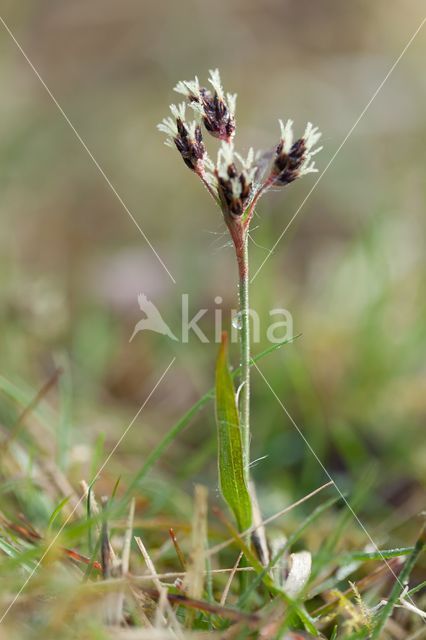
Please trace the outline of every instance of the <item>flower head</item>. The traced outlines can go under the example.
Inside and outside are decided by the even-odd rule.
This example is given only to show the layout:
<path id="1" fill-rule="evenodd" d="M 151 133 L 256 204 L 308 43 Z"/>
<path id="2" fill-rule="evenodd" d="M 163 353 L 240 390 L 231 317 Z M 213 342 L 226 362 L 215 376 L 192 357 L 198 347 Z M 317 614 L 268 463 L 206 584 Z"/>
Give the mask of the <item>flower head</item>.
<path id="1" fill-rule="evenodd" d="M 174 89 L 185 97 L 186 101 L 170 107 L 172 114 L 158 125 L 159 130 L 167 134 L 166 144 L 177 148 L 186 165 L 199 176 L 209 193 L 220 207 L 235 243 L 239 241 L 248 228 L 258 201 L 272 186 L 285 186 L 303 175 L 317 171 L 313 158 L 323 147 L 314 148 L 322 134 L 309 121 L 302 137 L 295 140 L 292 120 L 279 120 L 281 132 L 280 140 L 275 149 L 263 153 L 250 151 L 245 159 L 237 153 L 234 146 L 236 94 L 225 94 L 218 69 L 209 72 L 209 87 L 201 86 L 197 76 L 192 80 L 178 82 Z M 211 161 L 206 152 L 201 129 L 202 123 L 210 134 L 221 141 L 216 164 Z M 195 120 L 186 122 L 186 103 L 195 113 Z"/>
<path id="2" fill-rule="evenodd" d="M 193 81 L 181 81 L 176 85 L 175 90 L 179 93 L 185 95 L 191 106 L 201 117 L 204 125 L 209 133 L 216 138 L 229 142 L 232 140 L 235 132 L 235 118 L 236 94 L 224 94 L 218 69 L 210 70 L 209 81 L 214 91 L 208 89 L 200 86 L 197 76 Z"/>
<path id="3" fill-rule="evenodd" d="M 294 137 L 292 128 L 293 122 L 289 119 L 285 124 L 280 119 L 281 138 L 276 148 L 271 174 L 273 184 L 283 186 L 308 173 L 317 172 L 314 161 L 311 161 L 312 157 L 320 151 L 322 147 L 312 150 L 314 146 L 320 138 L 322 133 L 308 121 L 303 137 L 300 138 L 293 142 Z"/>
<path id="4" fill-rule="evenodd" d="M 246 159 L 242 158 L 234 149 L 234 144 L 231 142 L 222 142 L 221 148 L 219 149 L 216 166 L 214 172 L 217 181 L 216 186 L 220 201 L 225 213 L 238 217 L 242 215 L 250 202 L 253 192 L 253 186 L 257 168 L 254 162 L 254 153 L 251 147 Z"/>
<path id="5" fill-rule="evenodd" d="M 197 121 L 185 122 L 185 103 L 182 103 L 177 106 L 173 104 L 169 106 L 173 117 L 166 118 L 156 127 L 161 131 L 167 134 L 166 145 L 171 146 L 175 145 L 182 157 L 186 165 L 193 171 L 199 175 L 203 175 L 206 156 L 205 148 L 203 142 L 201 128 Z"/>

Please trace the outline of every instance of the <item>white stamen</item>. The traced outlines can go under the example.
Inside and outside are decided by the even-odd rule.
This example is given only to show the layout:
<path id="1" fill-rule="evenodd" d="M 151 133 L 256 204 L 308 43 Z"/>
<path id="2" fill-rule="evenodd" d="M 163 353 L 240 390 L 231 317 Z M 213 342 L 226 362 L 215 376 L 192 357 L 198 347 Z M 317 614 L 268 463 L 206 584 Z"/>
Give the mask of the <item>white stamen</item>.
<path id="1" fill-rule="evenodd" d="M 217 164 L 216 166 L 219 176 L 224 179 L 228 179 L 228 174 L 227 172 L 228 166 L 234 162 L 234 145 L 232 142 L 228 143 L 229 142 L 222 141 L 221 147 L 219 149 L 217 159 Z"/>
<path id="2" fill-rule="evenodd" d="M 283 142 L 283 152 L 287 154 L 289 153 L 293 144 L 294 135 L 292 127 L 294 122 L 290 119 L 287 120 L 285 125 L 281 119 L 279 121 L 281 132 L 281 138 Z"/>
<path id="3" fill-rule="evenodd" d="M 239 198 L 241 196 L 242 190 L 242 186 L 239 177 L 235 177 L 230 180 L 233 194 L 235 198 Z"/>
<path id="4" fill-rule="evenodd" d="M 173 118 L 169 116 L 169 117 L 163 119 L 162 122 L 157 125 L 158 130 L 164 133 L 168 136 L 165 142 L 166 146 L 174 147 L 174 140 L 179 134 L 176 120 L 181 120 L 185 125 L 191 138 L 195 139 L 195 132 L 197 124 L 195 120 L 189 123 L 185 123 L 185 114 L 186 106 L 184 102 L 177 105 L 171 103 L 170 108 Z"/>
<path id="5" fill-rule="evenodd" d="M 319 171 L 318 170 L 315 166 L 315 164 L 313 160 L 309 165 L 310 157 L 308 155 L 306 159 L 300 168 L 300 176 L 302 176 L 311 173 L 316 173 Z"/>
<path id="6" fill-rule="evenodd" d="M 237 94 L 231 94 L 227 93 L 227 105 L 230 112 L 232 116 L 235 116 Z"/>
<path id="7" fill-rule="evenodd" d="M 318 128 L 319 127 L 313 127 L 312 123 L 308 122 L 306 126 L 305 132 L 303 137 L 305 141 L 306 147 L 308 151 L 316 144 L 322 135 Z"/>
<path id="8" fill-rule="evenodd" d="M 189 137 L 193 139 L 194 140 L 195 139 L 195 135 L 196 129 L 198 123 L 195 121 L 191 121 L 190 123 L 186 123 L 185 125 L 188 131 Z"/>
<path id="9" fill-rule="evenodd" d="M 177 106 L 173 104 L 170 105 L 170 109 L 174 117 L 183 121 L 185 120 L 185 114 L 186 106 L 184 102 L 181 103 L 177 105 Z"/>
<path id="10" fill-rule="evenodd" d="M 221 83 L 220 74 L 218 69 L 214 69 L 209 71 L 210 74 L 209 81 L 212 85 L 219 98 L 223 100 L 223 89 Z"/>
<path id="11" fill-rule="evenodd" d="M 189 98 L 189 97 L 193 96 L 199 99 L 199 90 L 200 92 L 199 82 L 196 76 L 195 79 L 191 81 L 179 81 L 175 87 L 174 86 L 174 91 L 182 94 Z"/>
<path id="12" fill-rule="evenodd" d="M 313 146 L 317 143 L 321 136 L 322 135 L 318 128 L 319 127 L 313 127 L 312 123 L 308 122 L 303 136 L 306 148 L 306 156 L 302 165 L 300 169 L 300 176 L 305 175 L 309 173 L 318 172 L 318 170 L 315 166 L 315 162 L 310 160 L 324 148 L 321 146 L 313 150 L 312 151 Z"/>
<path id="13" fill-rule="evenodd" d="M 235 156 L 238 160 L 243 168 L 242 172 L 246 179 L 247 183 L 251 183 L 255 176 L 258 167 L 254 163 L 255 156 L 254 151 L 251 146 L 245 160 L 239 153 L 235 153 Z"/>
<path id="14" fill-rule="evenodd" d="M 174 120 L 170 117 L 163 119 L 162 122 L 157 125 L 158 130 L 164 133 L 168 136 L 175 137 L 178 135 L 178 129 L 177 131 L 176 121 Z"/>
<path id="15" fill-rule="evenodd" d="M 204 111 L 203 107 L 200 102 L 193 101 L 189 103 L 189 105 L 197 115 L 202 116 L 204 116 Z"/>
<path id="16" fill-rule="evenodd" d="M 254 151 L 252 147 L 250 147 L 246 160 L 239 153 L 235 153 L 235 155 L 241 164 L 244 169 L 251 169 L 254 159 Z"/>

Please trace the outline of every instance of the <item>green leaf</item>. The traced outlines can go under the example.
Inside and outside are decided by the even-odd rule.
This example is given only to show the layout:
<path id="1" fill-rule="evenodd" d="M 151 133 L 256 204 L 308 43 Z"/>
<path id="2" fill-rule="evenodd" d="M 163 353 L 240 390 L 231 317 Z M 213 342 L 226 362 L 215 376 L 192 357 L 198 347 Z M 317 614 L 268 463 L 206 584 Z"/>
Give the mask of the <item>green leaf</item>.
<path id="1" fill-rule="evenodd" d="M 216 364 L 216 378 L 215 382 L 216 400 L 216 417 L 218 432 L 218 460 L 220 489 L 225 500 L 234 514 L 240 531 L 250 528 L 252 518 L 251 503 L 244 472 L 242 442 L 237 405 L 233 383 L 227 360 L 227 336 L 225 332 L 222 336 L 222 342 Z"/>
<path id="2" fill-rule="evenodd" d="M 30 564 L 23 559 L 34 550 L 32 549 L 28 550 L 20 551 L 7 542 L 7 541 L 0 537 L 0 551 L 1 551 L 10 558 L 12 558 L 17 561 L 16 564 L 20 569 L 24 569 L 27 573 L 33 574 L 34 570 L 34 565 Z"/>
<path id="3" fill-rule="evenodd" d="M 48 524 L 48 529 L 50 529 L 60 513 L 68 502 L 70 498 L 70 496 L 66 496 L 66 497 L 62 499 L 52 513 L 49 519 Z"/>
<path id="4" fill-rule="evenodd" d="M 337 640 L 338 626 L 336 625 L 333 630 L 332 634 L 330 638 L 330 640 Z"/>
<path id="5" fill-rule="evenodd" d="M 377 561 L 391 559 L 391 558 L 409 555 L 414 551 L 414 547 L 402 547 L 400 548 L 380 550 L 372 552 L 356 551 L 340 555 L 336 559 L 339 565 L 344 566 L 353 562 Z"/>

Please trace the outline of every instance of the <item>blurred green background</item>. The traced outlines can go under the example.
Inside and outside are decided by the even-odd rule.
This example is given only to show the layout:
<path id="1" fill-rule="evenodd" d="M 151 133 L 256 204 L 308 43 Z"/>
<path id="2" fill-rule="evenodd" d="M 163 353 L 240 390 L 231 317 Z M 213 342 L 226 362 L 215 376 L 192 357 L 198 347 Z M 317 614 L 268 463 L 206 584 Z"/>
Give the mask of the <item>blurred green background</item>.
<path id="1" fill-rule="evenodd" d="M 49 440 L 53 452 L 76 480 L 89 477 L 93 446 L 104 432 L 108 453 L 174 355 L 177 360 L 105 470 L 100 483 L 135 470 L 171 425 L 213 382 L 216 344 L 201 344 L 195 337 L 185 346 L 153 333 L 139 333 L 129 345 L 129 338 L 140 315 L 136 294 L 147 293 L 173 329 L 179 326 L 181 293 L 189 293 L 191 310 L 208 306 L 210 313 L 200 326 L 212 336 L 215 295 L 223 297 L 226 312 L 236 305 L 236 270 L 220 213 L 174 151 L 167 148 L 155 127 L 178 97 L 171 90 L 179 79 L 206 78 L 209 68 L 219 67 L 226 90 L 238 92 L 236 145 L 245 153 L 250 145 L 267 150 L 278 140 L 278 118 L 292 118 L 300 134 L 309 119 L 323 131 L 324 151 L 316 157 L 321 172 L 420 23 L 424 12 L 423 0 L 327 1 L 240 0 L 220 1 L 61 0 L 3 1 L 2 16 L 175 279 L 171 280 L 6 31 L 0 27 L 0 173 L 1 201 L 0 312 L 1 376 L 33 396 L 58 365 L 65 367 L 59 390 L 48 397 L 57 410 Z M 412 517 L 421 509 L 426 449 L 424 426 L 426 415 L 425 231 L 426 101 L 426 31 L 421 31 L 252 284 L 252 305 L 265 318 L 270 308 L 285 306 L 293 315 L 295 332 L 304 335 L 260 364 L 265 375 L 333 477 L 350 495 L 363 480 L 366 498 L 358 510 L 380 540 L 385 531 L 396 541 L 410 537 L 419 524 Z M 265 513 L 271 513 L 328 479 L 258 374 L 253 373 L 252 458 L 268 456 L 253 467 Z M 204 411 L 164 456 L 151 477 L 173 482 L 170 492 L 180 491 L 182 509 L 196 479 L 216 488 L 215 429 L 212 407 Z M 260 203 L 252 231 L 251 268 L 254 273 L 314 183 L 316 176 L 308 176 L 282 191 L 268 194 Z M 20 410 L 5 394 L 0 405 L 0 422 L 8 430 Z"/>

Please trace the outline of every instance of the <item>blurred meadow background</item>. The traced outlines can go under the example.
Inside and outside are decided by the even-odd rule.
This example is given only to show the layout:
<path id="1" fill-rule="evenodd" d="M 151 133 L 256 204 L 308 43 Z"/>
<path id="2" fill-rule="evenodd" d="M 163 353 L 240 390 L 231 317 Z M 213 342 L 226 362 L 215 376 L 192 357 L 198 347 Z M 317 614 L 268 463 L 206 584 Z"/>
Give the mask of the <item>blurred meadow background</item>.
<path id="1" fill-rule="evenodd" d="M 324 149 L 316 160 L 321 172 L 424 17 L 423 0 L 338 1 L 232 0 L 226 1 L 54 0 L 3 0 L 1 15 L 175 279 L 173 283 L 2 25 L 0 29 L 0 231 L 0 423 L 5 433 L 13 427 L 24 406 L 60 366 L 64 372 L 41 406 L 49 419 L 31 416 L 17 437 L 28 450 L 41 444 L 75 484 L 89 477 L 117 441 L 172 358 L 175 363 L 112 458 L 98 482 L 98 493 L 109 492 L 118 476 L 122 487 L 180 415 L 213 385 L 217 344 L 201 344 L 194 336 L 184 345 L 147 331 L 128 341 L 140 316 L 136 295 L 142 291 L 153 301 L 173 330 L 179 331 L 181 293 L 189 293 L 191 310 L 207 307 L 210 311 L 200 325 L 211 338 L 216 295 L 223 298 L 224 317 L 236 304 L 236 268 L 220 213 L 174 151 L 165 147 L 156 126 L 177 98 L 172 89 L 179 79 L 206 78 L 209 69 L 219 67 L 226 91 L 237 92 L 237 147 L 271 148 L 279 138 L 278 118 L 292 118 L 299 134 L 308 120 L 321 127 Z M 294 318 L 294 333 L 303 335 L 260 363 L 262 371 L 340 488 L 356 499 L 356 511 L 379 546 L 411 544 L 420 525 L 416 514 L 424 508 L 426 389 L 425 169 L 426 165 L 426 34 L 421 31 L 252 284 L 252 306 L 266 319 L 270 308 L 285 306 Z M 263 513 L 268 516 L 328 480 L 260 376 L 253 372 L 252 459 L 268 456 L 253 467 Z M 191 515 L 193 482 L 208 484 L 212 501 L 218 500 L 214 415 L 210 404 L 164 454 L 137 493 L 147 518 L 164 519 L 164 537 L 171 517 L 184 521 Z M 252 274 L 256 271 L 314 183 L 314 174 L 279 192 L 269 193 L 258 206 L 250 248 Z M 40 498 L 24 510 L 35 525 L 52 512 L 52 502 Z M 347 531 L 346 544 L 360 549 L 369 541 L 355 522 Z M 332 515 L 310 534 L 311 551 L 321 546 L 321 537 L 335 525 Z M 287 527 L 312 505 L 288 515 Z M 1 509 L 12 510 L 6 486 Z M 254 351 L 267 348 L 266 338 Z"/>

